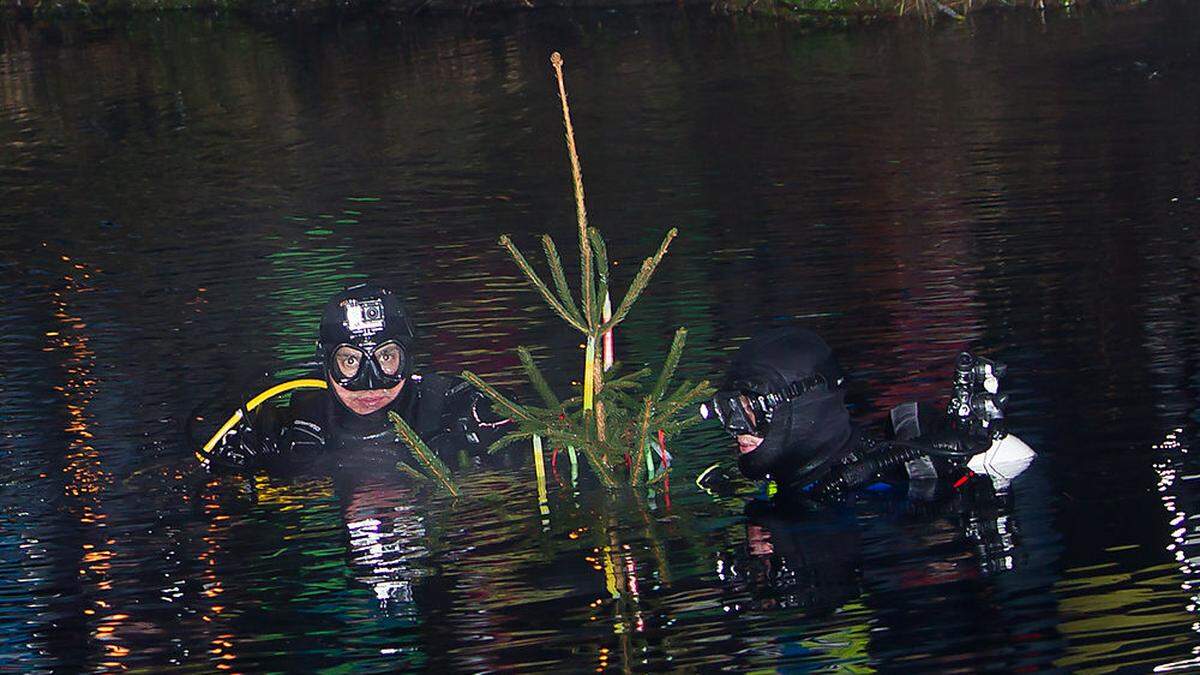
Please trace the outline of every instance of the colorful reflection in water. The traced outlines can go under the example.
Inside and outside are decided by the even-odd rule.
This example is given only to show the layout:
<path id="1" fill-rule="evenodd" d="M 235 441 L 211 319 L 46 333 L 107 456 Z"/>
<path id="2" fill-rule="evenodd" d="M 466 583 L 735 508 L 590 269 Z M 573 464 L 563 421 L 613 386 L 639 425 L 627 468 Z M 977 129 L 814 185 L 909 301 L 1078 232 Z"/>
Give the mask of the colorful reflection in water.
<path id="1" fill-rule="evenodd" d="M 503 17 L 390 29 L 364 23 L 263 33 L 229 18 L 176 16 L 76 34 L 7 23 L 0 30 L 0 346 L 0 668 L 24 672 L 150 670 L 258 671 L 919 670 L 1188 670 L 1199 657 L 1191 426 L 1200 392 L 1197 271 L 1200 162 L 1194 152 L 1200 95 L 1194 51 L 1196 8 L 1163 5 L 1117 14 L 980 16 L 967 26 L 802 35 L 779 25 L 721 22 L 673 11 Z M 852 372 L 856 416 L 871 421 L 902 400 L 943 395 L 955 351 L 976 346 L 1011 364 L 1012 422 L 1043 459 L 1007 489 L 937 503 L 870 496 L 825 513 L 779 513 L 747 494 L 709 495 L 691 479 L 729 453 L 720 434 L 705 428 L 680 441 L 670 493 L 602 495 L 564 452 L 550 456 L 545 494 L 534 485 L 529 450 L 459 466 L 464 496 L 452 501 L 395 473 L 378 457 L 346 458 L 349 468 L 301 477 L 210 477 L 196 471 L 182 429 L 189 420 L 205 429 L 268 373 L 302 373 L 322 300 L 346 282 L 371 276 L 399 286 L 419 320 L 422 367 L 473 370 L 517 386 L 516 344 L 536 345 L 539 360 L 573 353 L 578 341 L 550 318 L 495 243 L 502 232 L 527 245 L 542 231 L 569 242 L 575 224 L 546 54 L 566 52 L 593 220 L 605 229 L 619 278 L 672 225 L 683 233 L 617 341 L 623 361 L 655 361 L 678 324 L 690 328 L 688 376 L 715 376 L 735 346 L 760 327 L 798 318 L 826 334 Z"/>

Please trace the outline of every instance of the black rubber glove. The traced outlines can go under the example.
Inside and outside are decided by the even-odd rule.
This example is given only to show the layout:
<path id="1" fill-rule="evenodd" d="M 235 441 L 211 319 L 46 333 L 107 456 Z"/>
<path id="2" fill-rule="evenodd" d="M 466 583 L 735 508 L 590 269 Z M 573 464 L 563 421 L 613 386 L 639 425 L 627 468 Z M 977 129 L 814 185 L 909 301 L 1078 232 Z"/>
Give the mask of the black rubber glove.
<path id="1" fill-rule="evenodd" d="M 511 421 L 498 414 L 492 409 L 490 401 L 466 382 L 461 382 L 446 392 L 444 423 L 454 442 L 474 448 L 471 453 L 485 452 L 490 444 L 498 439 L 511 428 Z"/>
<path id="2" fill-rule="evenodd" d="M 213 449 L 208 468 L 212 470 L 229 469 L 237 470 L 254 467 L 265 453 L 265 446 L 263 438 L 257 431 L 252 423 L 242 420 L 222 437 Z"/>

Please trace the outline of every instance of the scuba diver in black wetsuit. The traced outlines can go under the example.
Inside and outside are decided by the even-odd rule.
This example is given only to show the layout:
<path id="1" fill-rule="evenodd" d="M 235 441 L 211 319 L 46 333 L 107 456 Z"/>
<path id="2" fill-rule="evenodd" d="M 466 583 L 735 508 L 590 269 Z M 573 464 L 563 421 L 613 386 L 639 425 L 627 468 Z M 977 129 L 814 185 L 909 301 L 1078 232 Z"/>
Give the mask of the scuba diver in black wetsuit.
<path id="1" fill-rule="evenodd" d="M 892 434 L 887 440 L 877 439 L 852 423 L 845 402 L 844 377 L 828 345 L 813 332 L 792 326 L 769 331 L 747 342 L 734 357 L 721 390 L 700 411 L 705 418 L 717 418 L 737 442 L 739 470 L 750 480 L 773 479 L 784 499 L 828 500 L 854 488 L 879 482 L 894 484 L 907 481 L 931 494 L 940 486 L 960 485 L 977 472 L 988 474 L 1003 450 L 1004 458 L 1027 466 L 1033 454 L 1022 442 L 1004 433 L 1000 422 L 1005 396 L 998 393 L 998 379 L 1004 367 L 963 353 L 957 363 L 953 415 L 941 415 L 926 405 L 906 404 L 891 410 Z"/>
<path id="2" fill-rule="evenodd" d="M 412 354 L 415 333 L 400 298 L 390 290 L 374 284 L 363 284 L 346 289 L 332 298 L 323 311 L 315 355 L 323 367 L 314 377 L 325 381 L 326 389 L 295 392 L 287 408 L 265 407 L 243 417 L 241 423 L 224 434 L 206 459 L 209 467 L 227 469 L 290 468 L 316 456 L 350 447 L 392 446 L 397 440 L 388 413 L 397 412 L 436 453 L 466 449 L 472 454 L 479 454 L 504 433 L 509 421 L 493 413 L 487 400 L 464 381 L 432 374 L 415 374 Z"/>

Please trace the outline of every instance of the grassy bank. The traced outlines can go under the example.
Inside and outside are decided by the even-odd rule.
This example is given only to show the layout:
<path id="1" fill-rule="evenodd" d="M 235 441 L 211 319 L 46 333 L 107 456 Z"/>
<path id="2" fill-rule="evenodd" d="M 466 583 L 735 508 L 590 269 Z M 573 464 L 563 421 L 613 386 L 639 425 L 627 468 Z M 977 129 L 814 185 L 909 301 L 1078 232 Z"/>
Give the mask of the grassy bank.
<path id="1" fill-rule="evenodd" d="M 1125 7 L 1145 4 L 1150 0 L 0 0 L 0 17 L 24 19 L 63 20 L 110 17 L 142 13 L 181 11 L 229 12 L 267 18 L 310 14 L 367 12 L 401 16 L 429 13 L 473 13 L 481 11 L 522 11 L 550 7 L 590 8 L 671 5 L 707 7 L 718 13 L 763 15 L 816 23 L 842 24 L 897 19 L 909 17 L 928 21 L 961 19 L 975 11 L 1008 8 L 1029 8 L 1048 11 L 1067 11 L 1087 7 Z"/>
<path id="2" fill-rule="evenodd" d="M 863 22 L 914 17 L 929 21 L 945 19 L 962 20 L 970 13 L 980 11 L 1022 8 L 1040 11 L 1071 11 L 1088 7 L 1126 7 L 1146 4 L 1149 0 L 712 0 L 713 9 L 730 13 L 768 14 L 782 17 L 847 22 L 859 21 Z"/>

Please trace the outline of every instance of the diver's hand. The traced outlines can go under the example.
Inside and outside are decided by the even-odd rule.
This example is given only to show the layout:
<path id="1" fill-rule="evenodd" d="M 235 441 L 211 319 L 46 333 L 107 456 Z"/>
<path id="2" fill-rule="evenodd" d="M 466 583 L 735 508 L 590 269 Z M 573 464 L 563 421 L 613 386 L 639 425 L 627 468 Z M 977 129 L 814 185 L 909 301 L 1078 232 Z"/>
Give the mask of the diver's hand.
<path id="1" fill-rule="evenodd" d="M 452 420 L 447 426 L 454 436 L 465 441 L 468 445 L 485 447 L 499 438 L 511 428 L 511 420 L 502 416 L 492 409 L 490 400 L 463 381 L 446 393 L 446 413 Z"/>
<path id="2" fill-rule="evenodd" d="M 250 467 L 263 453 L 263 441 L 252 425 L 241 423 L 228 431 L 218 442 L 214 448 L 209 464 L 210 468 L 225 468 L 240 469 Z"/>

